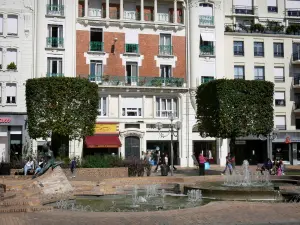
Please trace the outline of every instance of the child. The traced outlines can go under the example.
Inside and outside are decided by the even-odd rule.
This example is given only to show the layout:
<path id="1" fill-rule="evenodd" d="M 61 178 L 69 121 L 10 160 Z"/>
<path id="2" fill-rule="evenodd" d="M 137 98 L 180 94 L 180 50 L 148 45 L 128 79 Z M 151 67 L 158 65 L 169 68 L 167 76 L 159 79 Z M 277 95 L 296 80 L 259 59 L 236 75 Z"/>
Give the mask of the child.
<path id="1" fill-rule="evenodd" d="M 76 159 L 75 156 L 71 162 L 71 166 L 70 167 L 72 175 L 71 178 L 75 178 L 75 174 L 76 164 Z"/>

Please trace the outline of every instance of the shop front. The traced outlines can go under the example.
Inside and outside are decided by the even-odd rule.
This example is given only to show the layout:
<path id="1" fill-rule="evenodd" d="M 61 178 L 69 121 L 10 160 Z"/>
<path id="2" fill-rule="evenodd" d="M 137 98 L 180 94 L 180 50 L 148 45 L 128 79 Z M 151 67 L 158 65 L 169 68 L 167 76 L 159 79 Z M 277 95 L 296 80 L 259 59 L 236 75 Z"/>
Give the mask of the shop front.
<path id="1" fill-rule="evenodd" d="M 13 161 L 17 161 L 21 159 L 24 147 L 23 146 L 25 142 L 25 138 L 27 137 L 26 128 L 27 123 L 26 120 L 27 116 L 25 115 L 0 115 L 0 161 L 9 162 Z"/>
<path id="2" fill-rule="evenodd" d="M 83 153 L 83 157 L 89 155 L 119 155 L 120 153 L 119 148 L 121 147 L 121 143 L 119 137 L 119 124 L 117 123 L 97 123 L 95 126 L 95 131 L 93 136 L 89 136 L 85 137 Z"/>
<path id="3" fill-rule="evenodd" d="M 278 160 L 282 160 L 286 164 L 296 165 L 300 164 L 300 131 L 295 131 L 291 132 L 285 131 L 287 132 L 279 132 L 276 139 L 273 140 L 272 151 L 274 159 L 275 158 Z"/>

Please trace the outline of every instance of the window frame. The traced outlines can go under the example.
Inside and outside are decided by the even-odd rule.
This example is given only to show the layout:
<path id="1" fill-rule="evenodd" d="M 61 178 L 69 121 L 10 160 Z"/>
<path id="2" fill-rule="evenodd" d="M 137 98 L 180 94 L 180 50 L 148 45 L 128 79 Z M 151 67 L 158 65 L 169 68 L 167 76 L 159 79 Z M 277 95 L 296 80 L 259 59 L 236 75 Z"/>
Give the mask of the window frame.
<path id="1" fill-rule="evenodd" d="M 253 45 L 254 49 L 254 56 L 259 57 L 264 57 L 264 42 L 254 42 L 254 47 Z M 260 44 L 262 46 L 255 46 L 256 44 Z M 261 51 L 258 50 L 262 49 L 261 50 Z"/>
<path id="2" fill-rule="evenodd" d="M 274 42 L 273 45 L 273 54 L 275 58 L 283 58 L 284 56 L 284 43 L 278 42 Z M 281 48 L 281 50 L 280 52 L 279 50 L 280 48 L 278 46 L 282 47 Z"/>
<path id="3" fill-rule="evenodd" d="M 122 117 L 131 117 L 133 118 L 142 117 L 142 108 L 122 108 Z M 136 113 L 136 115 L 128 115 L 128 113 Z"/>
<path id="4" fill-rule="evenodd" d="M 155 103 L 155 107 L 156 111 L 155 116 L 157 118 L 168 118 L 169 114 L 172 112 L 175 118 L 179 118 L 179 103 L 178 98 L 172 98 L 156 97 Z M 168 100 L 171 101 L 171 109 L 168 109 Z M 165 102 L 166 109 L 161 109 L 163 108 L 162 106 L 164 100 Z M 165 114 L 165 115 L 162 114 L 166 113 Z M 160 107 L 157 107 L 158 106 Z"/>
<path id="5" fill-rule="evenodd" d="M 254 66 L 254 76 L 254 80 L 265 80 L 265 66 Z M 262 69 L 263 73 L 263 74 L 262 78 L 264 79 L 260 79 L 261 76 L 260 76 L 255 75 L 257 74 L 255 71 L 259 69 Z"/>
<path id="6" fill-rule="evenodd" d="M 243 65 L 234 65 L 234 79 L 240 79 L 245 79 L 245 66 Z M 242 72 L 243 72 L 242 78 L 241 77 L 241 76 L 242 75 L 238 74 L 239 75 L 235 74 L 236 69 L 235 71 L 236 68 L 239 68 L 237 69 L 242 68 Z"/>
<path id="7" fill-rule="evenodd" d="M 16 38 L 19 34 L 19 15 L 13 14 L 8 14 L 6 18 L 7 22 L 7 24 L 6 22 L 7 26 L 6 29 L 8 26 L 9 17 L 16 17 L 17 19 L 17 33 L 8 33 L 8 29 L 7 31 L 7 35 L 10 36 L 16 36 Z"/>
<path id="8" fill-rule="evenodd" d="M 284 91 L 275 91 L 274 92 L 274 96 L 275 94 L 277 92 L 283 93 L 284 97 L 283 99 L 276 99 L 275 96 L 274 97 L 274 102 L 275 106 L 283 107 L 286 106 L 286 92 Z"/>
<path id="9" fill-rule="evenodd" d="M 101 117 L 108 117 L 108 96 L 101 96 L 100 98 L 99 96 L 98 112 L 98 116 Z M 105 102 L 105 109 L 104 109 L 103 105 L 104 107 L 104 100 Z"/>
<path id="10" fill-rule="evenodd" d="M 7 90 L 7 86 L 10 84 L 15 86 L 16 91 L 15 96 L 8 96 L 6 91 L 5 94 L 6 99 L 5 104 L 8 105 L 16 105 L 17 103 L 17 83 L 6 83 L 6 88 Z M 8 100 L 9 99 L 11 100 Z"/>
<path id="11" fill-rule="evenodd" d="M 51 66 L 53 66 L 52 62 L 55 61 L 59 62 L 57 64 L 57 71 L 59 72 L 55 73 L 56 74 L 63 74 L 63 58 L 55 57 L 47 57 L 47 73 L 52 74 L 55 74 L 52 71 L 53 71 L 53 67 Z M 61 62 L 61 67 L 59 63 Z M 59 71 L 60 70 L 62 71 Z"/>
<path id="12" fill-rule="evenodd" d="M 234 56 L 243 56 L 245 55 L 244 50 L 244 41 L 234 41 L 233 48 Z M 241 46 L 237 45 L 240 44 L 241 44 Z M 242 49 L 239 49 L 240 48 Z"/>

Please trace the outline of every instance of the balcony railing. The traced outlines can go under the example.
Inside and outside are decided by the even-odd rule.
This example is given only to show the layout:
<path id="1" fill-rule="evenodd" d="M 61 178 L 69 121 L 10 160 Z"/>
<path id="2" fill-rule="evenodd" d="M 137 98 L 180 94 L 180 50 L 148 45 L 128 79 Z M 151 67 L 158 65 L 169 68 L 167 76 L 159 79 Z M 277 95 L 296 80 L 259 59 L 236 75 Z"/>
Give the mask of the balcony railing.
<path id="1" fill-rule="evenodd" d="M 125 44 L 125 52 L 128 53 L 139 53 L 139 45 L 137 44 Z"/>
<path id="2" fill-rule="evenodd" d="M 275 76 L 274 79 L 275 82 L 285 82 L 285 77 L 283 76 Z"/>
<path id="3" fill-rule="evenodd" d="M 256 8 L 258 7 L 250 6 L 233 6 L 233 13 L 236 14 L 254 15 L 256 12 Z"/>
<path id="4" fill-rule="evenodd" d="M 275 106 L 285 106 L 285 100 L 283 99 L 275 99 Z"/>
<path id="5" fill-rule="evenodd" d="M 276 128 L 279 130 L 286 130 L 286 125 L 276 125 Z"/>
<path id="6" fill-rule="evenodd" d="M 212 26 L 214 25 L 214 16 L 208 16 L 200 15 L 199 18 L 199 25 Z"/>
<path id="7" fill-rule="evenodd" d="M 287 9 L 286 12 L 286 16 L 291 17 L 300 17 L 300 9 Z"/>
<path id="8" fill-rule="evenodd" d="M 49 77 L 64 77 L 64 74 L 62 73 L 53 73 L 47 72 L 46 76 Z"/>
<path id="9" fill-rule="evenodd" d="M 138 12 L 124 11 L 123 14 L 123 18 L 126 20 L 140 20 L 140 13 Z"/>
<path id="10" fill-rule="evenodd" d="M 299 61 L 300 59 L 300 52 L 294 52 L 293 55 L 293 61 Z"/>
<path id="11" fill-rule="evenodd" d="M 268 12 L 272 12 L 277 13 L 278 11 L 278 7 L 274 6 L 268 6 Z"/>
<path id="12" fill-rule="evenodd" d="M 46 47 L 49 48 L 64 48 L 64 38 L 51 37 L 47 37 L 46 40 Z"/>
<path id="13" fill-rule="evenodd" d="M 203 83 L 207 83 L 214 80 L 214 77 L 203 77 L 202 75 L 201 80 L 202 85 Z"/>
<path id="14" fill-rule="evenodd" d="M 159 55 L 173 55 L 173 46 L 169 45 L 159 45 Z"/>
<path id="15" fill-rule="evenodd" d="M 64 5 L 57 5 L 51 4 L 47 4 L 46 9 L 46 13 L 47 15 L 60 16 L 64 16 Z"/>
<path id="16" fill-rule="evenodd" d="M 203 45 L 201 46 L 200 47 L 200 55 L 205 55 L 203 56 L 209 55 L 213 55 L 215 54 L 214 47 L 214 46 L 207 45 Z"/>
<path id="17" fill-rule="evenodd" d="M 104 18 L 104 14 L 102 9 L 96 8 L 88 8 L 88 15 L 89 17 L 93 17 Z"/>
<path id="18" fill-rule="evenodd" d="M 254 80 L 265 80 L 265 77 L 263 76 L 254 76 Z"/>
<path id="19" fill-rule="evenodd" d="M 104 50 L 104 46 L 103 48 L 104 44 L 103 42 L 90 42 L 90 46 L 88 47 L 90 47 L 90 51 L 94 51 L 103 52 Z"/>
<path id="20" fill-rule="evenodd" d="M 157 18 L 158 16 L 157 20 L 160 22 L 164 22 L 168 23 L 172 21 L 171 18 L 170 13 L 157 13 Z"/>
<path id="21" fill-rule="evenodd" d="M 127 76 L 128 77 L 124 76 L 104 75 L 104 76 L 92 74 L 93 75 L 89 75 L 89 80 L 93 82 L 97 81 L 101 83 L 102 85 L 119 86 L 136 86 L 157 87 L 168 86 L 171 87 L 183 87 L 184 82 L 184 78 L 169 78 L 155 77 Z"/>

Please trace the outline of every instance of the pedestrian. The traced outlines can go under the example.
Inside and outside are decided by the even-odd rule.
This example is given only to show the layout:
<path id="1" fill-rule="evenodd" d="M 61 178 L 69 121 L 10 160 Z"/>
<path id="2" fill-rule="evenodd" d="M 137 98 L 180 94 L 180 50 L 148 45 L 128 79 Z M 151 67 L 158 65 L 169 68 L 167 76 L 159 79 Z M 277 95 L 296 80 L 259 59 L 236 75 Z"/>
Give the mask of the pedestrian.
<path id="1" fill-rule="evenodd" d="M 235 170 L 236 161 L 235 160 L 235 155 L 233 154 L 231 154 L 231 162 L 232 170 Z"/>
<path id="2" fill-rule="evenodd" d="M 154 171 L 155 172 L 156 172 L 161 169 L 159 167 L 162 163 L 162 156 L 161 158 L 160 153 L 161 152 L 157 151 L 155 152 L 156 166 L 156 167 Z"/>
<path id="3" fill-rule="evenodd" d="M 205 166 L 206 158 L 204 157 L 202 153 L 199 155 L 199 174 L 200 176 L 204 176 L 205 174 Z"/>
<path id="4" fill-rule="evenodd" d="M 70 171 L 71 169 L 71 174 L 72 174 L 71 178 L 75 178 L 76 163 L 76 159 L 75 156 L 71 162 Z"/>
<path id="5" fill-rule="evenodd" d="M 226 172 L 228 168 L 231 176 L 232 173 L 232 170 L 231 157 L 229 152 L 228 155 L 226 157 L 226 166 L 224 170 L 221 174 L 222 175 L 224 175 Z"/>

